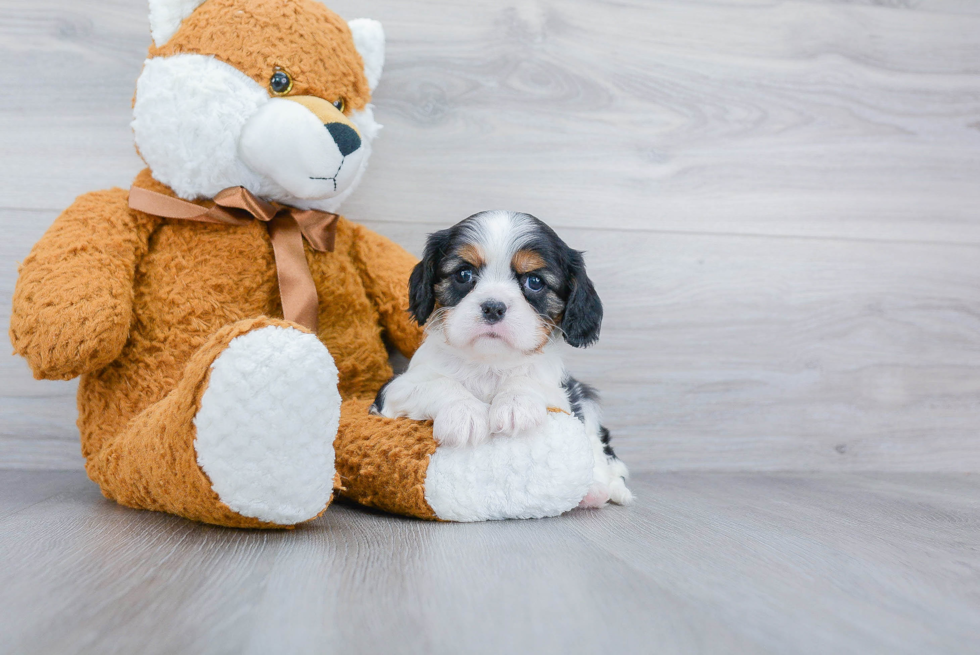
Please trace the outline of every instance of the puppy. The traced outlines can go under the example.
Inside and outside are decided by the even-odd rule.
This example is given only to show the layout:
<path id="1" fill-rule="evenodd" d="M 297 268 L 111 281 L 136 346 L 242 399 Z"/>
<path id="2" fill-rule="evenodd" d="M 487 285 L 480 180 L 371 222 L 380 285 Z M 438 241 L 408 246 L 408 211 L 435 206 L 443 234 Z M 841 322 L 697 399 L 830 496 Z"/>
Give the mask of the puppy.
<path id="1" fill-rule="evenodd" d="M 420 325 L 426 325 L 426 337 L 404 374 L 394 377 L 379 391 L 371 412 L 384 416 L 434 420 L 434 437 L 445 446 L 476 445 L 495 435 L 517 436 L 542 426 L 550 408 L 560 409 L 581 419 L 594 444 L 596 464 L 593 484 L 581 506 L 598 507 L 609 501 L 627 505 L 633 498 L 625 483 L 629 472 L 611 448 L 609 431 L 601 425 L 599 399 L 594 389 L 572 378 L 566 371 L 559 352 L 561 338 L 574 347 L 588 347 L 598 339 L 602 317 L 602 304 L 586 272 L 581 253 L 568 247 L 550 227 L 531 215 L 504 211 L 489 211 L 473 215 L 453 227 L 430 235 L 422 259 L 410 276 L 410 312 Z"/>

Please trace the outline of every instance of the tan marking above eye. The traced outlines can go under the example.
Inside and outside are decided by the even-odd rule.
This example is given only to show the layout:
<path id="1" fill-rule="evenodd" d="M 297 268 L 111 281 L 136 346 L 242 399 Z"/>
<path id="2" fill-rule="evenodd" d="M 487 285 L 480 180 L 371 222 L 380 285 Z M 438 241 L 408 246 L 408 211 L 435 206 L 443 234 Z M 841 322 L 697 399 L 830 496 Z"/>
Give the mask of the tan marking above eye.
<path id="1" fill-rule="evenodd" d="M 536 252 L 532 250 L 523 249 L 518 251 L 512 258 L 512 267 L 515 272 L 519 274 L 523 274 L 545 267 L 545 262 L 541 256 Z"/>
<path id="2" fill-rule="evenodd" d="M 465 244 L 459 248 L 457 255 L 462 259 L 473 266 L 473 267 L 478 269 L 483 267 L 485 263 L 485 260 L 482 249 L 473 244 Z"/>

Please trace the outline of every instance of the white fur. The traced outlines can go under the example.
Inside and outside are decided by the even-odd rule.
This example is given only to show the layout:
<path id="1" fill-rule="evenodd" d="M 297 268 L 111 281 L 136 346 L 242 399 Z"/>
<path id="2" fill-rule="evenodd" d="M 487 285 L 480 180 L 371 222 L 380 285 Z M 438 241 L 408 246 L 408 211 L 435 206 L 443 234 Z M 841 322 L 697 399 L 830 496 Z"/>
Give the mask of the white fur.
<path id="1" fill-rule="evenodd" d="M 206 0 L 149 0 L 149 19 L 151 35 L 156 46 L 161 46 L 169 40 L 178 30 L 183 20 L 192 14 L 194 10 Z"/>
<path id="2" fill-rule="evenodd" d="M 442 328 L 446 341 L 453 347 L 463 352 L 472 360 L 491 363 L 514 359 L 537 349 L 542 345 L 539 316 L 526 301 L 511 269 L 512 256 L 522 247 L 525 237 L 530 234 L 530 225 L 509 211 L 487 212 L 473 228 L 472 241 L 478 244 L 483 252 L 486 264 L 474 289 L 456 306 L 446 313 Z M 508 306 L 504 320 L 491 326 L 484 322 L 481 306 L 486 300 L 497 300 Z"/>
<path id="3" fill-rule="evenodd" d="M 447 446 L 476 445 L 487 440 L 492 432 L 512 434 L 531 431 L 543 423 L 548 405 L 570 412 L 568 400 L 561 388 L 564 370 L 557 348 L 559 344 L 549 343 L 542 352 L 526 356 L 520 354 L 508 359 L 502 358 L 496 363 L 476 363 L 445 341 L 440 327 L 432 329 L 412 359 L 406 372 L 393 380 L 386 388 L 383 415 L 391 417 L 404 416 L 417 420 L 434 419 L 435 438 Z M 530 400 L 530 405 L 515 400 Z"/>
<path id="4" fill-rule="evenodd" d="M 227 187 L 242 186 L 258 196 L 298 207 L 334 211 L 352 193 L 367 166 L 373 140 L 380 129 L 370 106 L 349 116 L 361 136 L 361 147 L 344 160 L 327 132 L 312 112 L 291 101 L 270 98 L 267 90 L 230 65 L 209 56 L 193 54 L 148 59 L 138 81 L 132 126 L 138 149 L 157 180 L 171 187 L 183 199 L 210 198 Z M 248 135 L 249 166 L 241 152 L 243 133 Z M 310 176 L 328 177 L 337 172 L 337 182 L 308 180 Z M 284 122 L 276 126 L 276 117 Z"/>
<path id="5" fill-rule="evenodd" d="M 338 373 L 332 357 L 316 336 L 295 329 L 270 326 L 236 337 L 212 365 L 209 382 L 194 422 L 197 434 L 195 442 L 198 464 L 208 476 L 221 501 L 241 515 L 281 525 L 290 525 L 313 518 L 325 508 L 332 494 L 335 458 L 333 444 L 339 424 L 341 398 L 337 389 Z"/>
<path id="6" fill-rule="evenodd" d="M 521 438 L 509 437 L 496 438 L 473 448 L 439 448 L 431 458 L 426 475 L 425 500 L 440 519 L 465 522 L 517 518 L 539 518 L 555 516 L 574 508 L 585 495 L 592 479 L 593 457 L 590 441 L 581 422 L 565 414 L 551 414 L 545 425 L 534 433 Z"/>
<path id="7" fill-rule="evenodd" d="M 383 28 L 380 22 L 370 19 L 355 19 L 347 22 L 352 33 L 355 47 L 361 56 L 364 63 L 364 71 L 371 91 L 374 91 L 381 77 L 385 56 L 385 36 Z"/>

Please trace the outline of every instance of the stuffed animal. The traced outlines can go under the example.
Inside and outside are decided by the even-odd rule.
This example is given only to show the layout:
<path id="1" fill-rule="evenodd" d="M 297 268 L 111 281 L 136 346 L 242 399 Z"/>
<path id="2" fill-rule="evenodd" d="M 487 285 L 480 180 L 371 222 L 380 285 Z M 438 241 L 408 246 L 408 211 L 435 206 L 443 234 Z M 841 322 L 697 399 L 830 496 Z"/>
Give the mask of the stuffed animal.
<path id="1" fill-rule="evenodd" d="M 541 433 L 522 440 L 499 440 L 471 450 L 437 448 L 429 423 L 387 419 L 367 414 L 376 390 L 391 376 L 386 343 L 410 357 L 420 341 L 421 329 L 408 315 L 408 279 L 416 260 L 397 245 L 335 213 L 364 173 L 378 129 L 369 100 L 382 72 L 385 42 L 380 24 L 367 19 L 345 22 L 315 0 L 149 0 L 152 44 L 136 87 L 132 126 L 138 151 L 147 165 L 128 191 L 119 188 L 84 194 L 61 214 L 23 262 L 14 295 L 9 337 L 40 380 L 80 378 L 78 423 L 87 472 L 106 497 L 131 507 L 162 511 L 213 524 L 242 527 L 288 527 L 321 515 L 337 490 L 364 504 L 426 519 L 465 520 L 556 515 L 578 505 L 591 483 L 592 452 L 580 423 L 566 415 L 553 415 Z"/>

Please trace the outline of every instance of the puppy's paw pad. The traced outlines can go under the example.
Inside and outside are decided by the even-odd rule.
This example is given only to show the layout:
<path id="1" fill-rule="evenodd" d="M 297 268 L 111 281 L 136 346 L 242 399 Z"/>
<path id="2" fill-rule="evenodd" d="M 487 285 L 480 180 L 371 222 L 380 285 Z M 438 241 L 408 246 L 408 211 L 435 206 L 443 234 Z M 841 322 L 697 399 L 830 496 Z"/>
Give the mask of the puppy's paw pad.
<path id="1" fill-rule="evenodd" d="M 601 508 L 610 500 L 610 488 L 604 484 L 598 483 L 594 483 L 589 489 L 585 497 L 579 503 L 578 508 Z"/>
<path id="2" fill-rule="evenodd" d="M 488 415 L 489 409 L 486 404 L 474 399 L 470 401 L 463 401 L 452 403 L 437 414 L 434 420 L 433 431 L 434 437 L 440 444 L 450 446 L 477 445 L 487 440 L 490 432 Z"/>
<path id="3" fill-rule="evenodd" d="M 512 434 L 534 429 L 544 424 L 547 418 L 547 409 L 545 405 L 535 399 L 515 394 L 501 394 L 494 399 L 490 411 L 490 428 L 493 433 Z"/>

